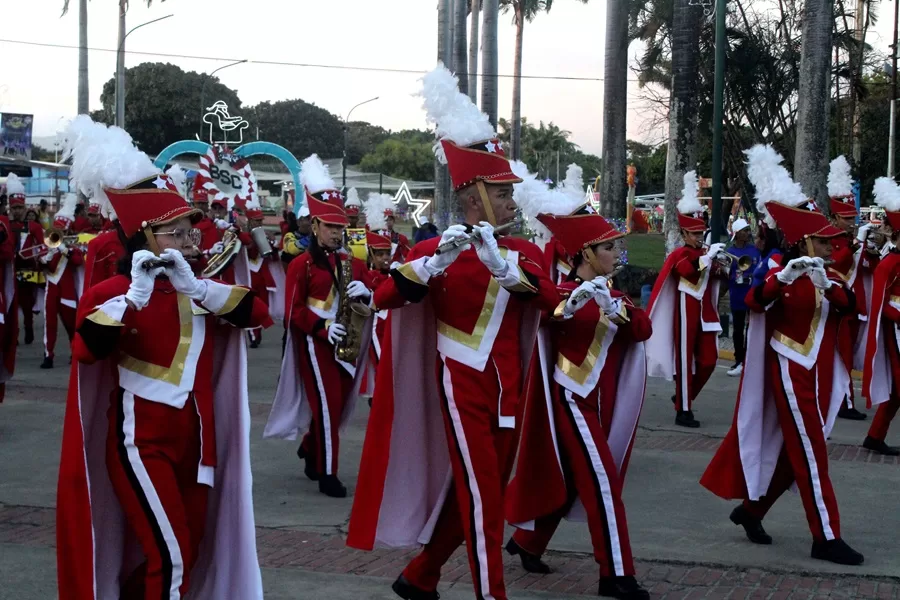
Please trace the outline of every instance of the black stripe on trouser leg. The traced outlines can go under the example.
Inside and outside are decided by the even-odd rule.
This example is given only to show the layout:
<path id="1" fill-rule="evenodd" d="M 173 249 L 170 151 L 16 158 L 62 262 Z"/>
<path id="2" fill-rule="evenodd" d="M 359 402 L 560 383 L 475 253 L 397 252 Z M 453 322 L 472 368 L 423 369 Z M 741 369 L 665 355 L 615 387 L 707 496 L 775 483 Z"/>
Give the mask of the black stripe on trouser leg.
<path id="1" fill-rule="evenodd" d="M 566 394 L 567 389 L 560 385 L 559 390 L 560 397 L 565 408 L 575 435 L 579 441 L 579 445 L 590 470 L 596 496 L 599 500 L 600 512 L 602 519 L 605 532 L 605 545 L 609 570 L 612 576 L 617 576 L 611 541 L 611 533 L 610 529 L 609 518 L 606 512 L 606 504 L 603 500 L 602 488 L 597 478 L 590 455 L 589 451 L 581 436 L 581 433 Z"/>
<path id="2" fill-rule="evenodd" d="M 787 408 L 791 415 L 791 421 L 796 438 L 800 446 L 800 450 L 806 463 L 807 471 L 806 478 L 808 481 L 811 498 L 818 525 L 818 530 L 823 540 L 825 540 L 824 524 L 820 513 L 816 505 L 814 486 L 812 475 L 812 470 L 804 448 L 799 428 L 790 403 L 784 382 L 784 377 L 790 378 L 790 359 L 784 359 L 789 362 L 787 372 L 782 371 L 782 366 L 779 358 L 778 363 L 781 376 L 779 383 L 780 389 L 783 395 L 784 401 L 788 403 Z M 799 418 L 803 419 L 803 414 L 799 404 L 799 399 L 797 400 L 798 412 L 800 412 Z M 813 455 L 815 459 L 815 448 L 810 444 Z M 798 474 L 794 471 L 794 476 L 796 480 Z M 789 461 L 793 469 L 793 461 Z M 827 504 L 825 505 L 826 513 L 828 510 Z M 818 405 L 818 396 L 815 400 Z M 793 382 L 791 379 L 792 385 L 793 389 Z M 823 497 L 823 505 L 824 503 L 824 495 Z"/>
<path id="3" fill-rule="evenodd" d="M 172 581 L 172 573 L 173 569 L 172 560 L 165 539 L 144 491 L 131 465 L 125 444 L 124 419 L 124 391 L 120 388 L 118 396 L 118 408 L 116 432 L 118 441 L 117 446 L 120 461 L 133 490 L 140 504 L 146 518 L 151 527 L 162 562 L 162 573 L 161 600 L 169 600 Z"/>
<path id="4" fill-rule="evenodd" d="M 307 365 L 309 372 L 313 378 L 313 392 L 318 403 L 319 407 L 318 421 L 319 435 L 319 442 L 316 446 L 315 450 L 319 455 L 316 462 L 318 468 L 319 457 L 321 457 L 322 469 L 318 474 L 325 475 L 328 473 L 330 465 L 326 465 L 327 457 L 325 435 L 324 412 L 322 404 L 328 400 L 321 398 L 318 383 L 316 376 L 316 370 L 311 353 L 315 351 L 315 339 L 312 344 L 307 344 L 307 351 L 306 355 Z"/>
<path id="5" fill-rule="evenodd" d="M 477 545 L 477 538 L 474 497 L 471 491 L 471 484 L 459 441 L 455 429 L 444 384 L 446 366 L 441 360 L 440 371 L 440 383 L 438 387 L 442 402 L 442 405 L 450 434 L 453 438 L 454 448 L 466 480 L 465 482 L 456 482 L 456 485 L 465 484 L 468 492 L 469 502 L 468 510 L 470 521 L 470 532 L 472 543 Z M 481 580 L 480 563 L 477 556 L 477 547 L 472 546 L 466 549 L 469 554 L 470 561 L 475 571 L 472 575 L 473 582 L 477 598 L 483 598 L 485 591 L 481 589 Z"/>

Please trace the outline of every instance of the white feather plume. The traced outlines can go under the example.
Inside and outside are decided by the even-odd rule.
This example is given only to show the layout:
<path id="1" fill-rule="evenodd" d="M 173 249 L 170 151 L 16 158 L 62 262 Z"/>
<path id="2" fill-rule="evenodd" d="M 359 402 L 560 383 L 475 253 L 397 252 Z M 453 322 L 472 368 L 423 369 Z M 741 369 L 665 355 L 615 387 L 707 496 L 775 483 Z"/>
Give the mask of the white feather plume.
<path id="1" fill-rule="evenodd" d="M 683 180 L 683 188 L 680 200 L 677 205 L 678 212 L 684 215 L 691 215 L 703 211 L 704 207 L 699 200 L 699 181 L 696 171 L 692 171 L 685 173 Z"/>
<path id="2" fill-rule="evenodd" d="M 782 164 L 784 158 L 769 145 L 757 145 L 744 152 L 747 156 L 747 171 L 749 179 L 756 189 L 756 209 L 770 227 L 775 227 L 776 223 L 769 214 L 764 203 L 774 201 L 790 206 L 799 206 L 809 201 L 799 183 L 794 182 L 790 174 Z"/>
<path id="3" fill-rule="evenodd" d="M 879 177 L 874 184 L 874 195 L 876 204 L 881 207 L 890 212 L 900 212 L 900 187 L 892 178 L 884 177 Z"/>
<path id="4" fill-rule="evenodd" d="M 514 199 L 527 224 L 528 229 L 534 232 L 539 241 L 547 242 L 552 237 L 552 233 L 537 219 L 537 214 L 546 214 L 558 216 L 568 216 L 584 204 L 584 197 L 580 181 L 576 185 L 574 171 L 570 171 L 571 181 L 579 192 L 575 193 L 573 188 L 564 186 L 552 189 L 535 174 L 529 172 L 526 165 L 520 161 L 512 161 L 511 165 L 514 173 L 524 181 L 514 185 Z"/>
<path id="5" fill-rule="evenodd" d="M 67 193 L 62 200 L 60 208 L 55 214 L 55 218 L 65 219 L 69 221 L 74 221 L 76 207 L 78 203 L 78 198 L 76 193 Z"/>
<path id="6" fill-rule="evenodd" d="M 183 196 L 185 196 L 185 185 L 187 177 L 186 173 L 179 164 L 175 164 L 167 170 L 165 172 L 175 186 L 179 193 Z"/>
<path id="7" fill-rule="evenodd" d="M 301 162 L 301 168 L 300 179 L 302 184 L 310 194 L 315 194 L 323 191 L 336 189 L 336 185 L 330 175 L 328 167 L 316 154 L 313 154 Z"/>
<path id="8" fill-rule="evenodd" d="M 361 207 L 362 205 L 358 192 L 356 188 L 350 188 L 347 193 L 345 204 L 344 202 L 345 207 L 350 206 L 357 206 Z"/>
<path id="9" fill-rule="evenodd" d="M 372 231 L 381 231 L 387 227 L 385 211 L 393 211 L 395 207 L 392 196 L 388 194 L 370 193 L 365 204 L 366 223 Z"/>
<path id="10" fill-rule="evenodd" d="M 6 186 L 6 192 L 8 196 L 17 195 L 25 195 L 25 190 L 24 185 L 15 173 L 9 173 L 7 177 Z"/>
<path id="11" fill-rule="evenodd" d="M 835 158 L 830 164 L 830 169 L 828 179 L 828 192 L 830 197 L 844 197 L 852 194 L 853 181 L 851 173 L 851 167 L 844 155 Z"/>
<path id="12" fill-rule="evenodd" d="M 566 176 L 560 187 L 565 191 L 579 196 L 580 199 L 583 199 L 585 192 L 584 190 L 583 169 L 578 165 L 574 163 L 567 166 Z"/>
<path id="13" fill-rule="evenodd" d="M 487 116 L 472 101 L 467 95 L 460 93 L 457 78 L 440 61 L 436 68 L 422 78 L 422 88 L 419 94 L 424 100 L 423 105 L 428 123 L 434 124 L 438 140 L 446 139 L 464 147 L 482 141 L 496 137 L 496 133 Z M 435 154 L 442 163 L 447 163 L 440 142 L 434 145 Z"/>

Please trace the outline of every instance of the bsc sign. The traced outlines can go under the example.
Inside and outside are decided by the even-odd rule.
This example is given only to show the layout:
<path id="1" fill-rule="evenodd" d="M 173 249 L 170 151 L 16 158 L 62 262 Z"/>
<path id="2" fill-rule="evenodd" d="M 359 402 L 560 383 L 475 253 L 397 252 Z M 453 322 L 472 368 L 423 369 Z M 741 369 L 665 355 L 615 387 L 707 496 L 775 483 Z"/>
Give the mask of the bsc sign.
<path id="1" fill-rule="evenodd" d="M 227 191 L 228 187 L 232 190 L 241 191 L 243 179 L 241 176 L 224 166 L 220 166 L 216 164 L 210 164 L 210 178 L 216 183 L 218 187 L 225 186 Z"/>

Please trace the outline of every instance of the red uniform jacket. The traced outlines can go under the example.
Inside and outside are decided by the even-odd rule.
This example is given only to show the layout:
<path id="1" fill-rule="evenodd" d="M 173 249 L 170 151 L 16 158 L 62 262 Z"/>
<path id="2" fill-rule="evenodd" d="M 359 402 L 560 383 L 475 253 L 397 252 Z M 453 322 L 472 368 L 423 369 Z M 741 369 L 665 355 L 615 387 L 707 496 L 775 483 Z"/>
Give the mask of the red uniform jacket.
<path id="1" fill-rule="evenodd" d="M 409 240 L 406 236 L 395 231 L 382 230 L 377 233 L 391 239 L 394 250 L 391 260 L 393 262 L 405 262 L 409 254 L 411 246 L 410 245 Z"/>
<path id="2" fill-rule="evenodd" d="M 72 226 L 72 230 L 77 233 L 81 233 L 86 232 L 92 229 L 91 221 L 86 217 L 82 216 L 79 216 L 74 219 Z"/>
<path id="3" fill-rule="evenodd" d="M 194 227 L 201 231 L 201 239 L 200 250 L 207 253 L 215 244 L 222 239 L 223 231 L 218 228 L 213 220 L 207 217 L 203 217 Z"/>
<path id="4" fill-rule="evenodd" d="M 875 273 L 872 294 L 871 314 L 867 334 L 863 381 L 863 394 L 867 399 L 869 407 L 887 402 L 895 392 L 895 384 L 900 381 L 900 363 L 888 348 L 890 344 L 897 344 L 900 339 L 898 328 L 900 324 L 900 253 L 890 252 L 880 263 Z"/>
<path id="5" fill-rule="evenodd" d="M 268 305 L 269 301 L 269 292 L 275 290 L 276 286 L 276 282 L 270 270 L 269 262 L 280 260 L 278 255 L 275 251 L 268 258 L 262 258 L 255 244 L 251 244 L 247 249 L 251 280 L 251 287 L 256 295 Z"/>
<path id="6" fill-rule="evenodd" d="M 113 277 L 117 274 L 118 262 L 125 254 L 125 249 L 119 238 L 118 231 L 114 228 L 99 235 L 88 243 L 87 254 L 84 260 L 85 267 L 84 280 L 84 287 L 85 291 L 96 285 Z"/>
<path id="7" fill-rule="evenodd" d="M 78 291 L 76 287 L 75 268 L 84 265 L 84 258 L 82 252 L 76 248 L 70 248 L 67 255 L 56 252 L 49 262 L 45 264 L 47 284 L 57 286 L 63 303 L 75 309 L 78 296 Z"/>
<path id="8" fill-rule="evenodd" d="M 44 231 L 38 222 L 12 221 L 10 224 L 16 243 L 15 267 L 17 272 L 24 271 L 41 271 L 41 266 L 38 258 L 26 259 L 22 258 L 18 253 L 24 249 L 42 245 L 44 241 Z"/>
<path id="9" fill-rule="evenodd" d="M 5 371 L 5 375 L 0 376 L 0 383 L 4 383 L 14 374 L 16 349 L 18 334 L 18 311 L 15 290 L 15 260 L 17 239 L 13 233 L 7 216 L 0 216 L 0 360 Z M 3 399 L 4 389 L 0 386 L 0 403 Z"/>

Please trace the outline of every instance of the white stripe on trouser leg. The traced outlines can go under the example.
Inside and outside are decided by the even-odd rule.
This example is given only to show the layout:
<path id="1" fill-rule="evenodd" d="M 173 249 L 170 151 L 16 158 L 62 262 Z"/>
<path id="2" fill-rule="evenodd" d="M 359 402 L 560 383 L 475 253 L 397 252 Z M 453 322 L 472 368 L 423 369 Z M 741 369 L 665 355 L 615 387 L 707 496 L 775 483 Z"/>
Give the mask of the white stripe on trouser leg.
<path id="1" fill-rule="evenodd" d="M 681 376 L 678 383 L 682 390 L 682 411 L 690 411 L 688 380 L 692 372 L 688 370 L 687 357 L 687 340 L 688 336 L 687 332 L 686 305 L 686 294 L 679 291 L 680 299 L 680 338 L 679 342 L 680 348 Z"/>
<path id="2" fill-rule="evenodd" d="M 141 459 L 138 448 L 135 444 L 135 431 L 136 425 L 134 407 L 134 395 L 129 392 L 123 392 L 123 423 L 124 443 L 128 459 L 160 530 L 169 553 L 172 565 L 171 586 L 169 592 L 169 597 L 174 600 L 180 600 L 181 596 L 179 589 L 183 581 L 184 566 L 179 544 L 153 483 Z"/>
<path id="3" fill-rule="evenodd" d="M 45 317 L 45 325 L 43 333 L 43 340 L 44 344 L 45 352 L 44 354 L 45 358 L 49 357 L 48 340 L 48 330 L 51 325 L 50 320 L 47 316 L 48 315 L 47 306 L 47 299 L 49 295 L 49 287 L 50 283 L 48 281 L 45 285 L 45 292 L 43 300 L 43 310 Z"/>
<path id="4" fill-rule="evenodd" d="M 330 420 L 330 415 L 328 405 L 328 400 L 318 363 L 314 340 L 311 336 L 307 336 L 310 359 L 312 365 L 321 402 L 321 414 L 323 430 L 325 450 L 325 475 L 332 475 L 332 444 Z M 340 381 L 338 385 L 340 389 Z"/>
<path id="5" fill-rule="evenodd" d="M 824 501 L 816 458 L 803 419 L 794 390 L 789 370 L 790 361 L 784 357 L 779 355 L 779 359 L 784 387 L 793 418 L 797 427 L 801 443 L 803 447 L 809 469 L 813 496 L 822 523 L 823 533 L 826 540 L 831 540 L 835 537 L 830 525 L 830 518 Z M 818 404 L 818 398 L 815 403 Z"/>
<path id="6" fill-rule="evenodd" d="M 610 544 L 616 576 L 625 576 L 615 508 L 608 476 L 592 436 L 590 429 L 570 391 L 566 389 L 565 393 L 566 399 L 577 426 L 579 434 L 590 458 L 595 478 L 600 489 L 604 508 L 607 518 L 607 534 Z"/>
<path id="7" fill-rule="evenodd" d="M 479 566 L 482 597 L 486 600 L 494 600 L 494 596 L 490 592 L 489 569 L 484 531 L 484 521 L 483 506 L 480 491 L 472 463 L 471 456 L 466 439 L 465 433 L 455 401 L 450 373 L 445 363 L 443 370 L 443 385 L 448 404 L 448 409 L 459 448 L 469 480 L 469 491 L 472 496 L 474 513 L 472 517 L 474 521 L 473 526 L 476 538 L 475 543 L 475 553 Z M 459 486 L 465 482 L 457 482 Z M 461 506 L 459 510 L 465 510 Z"/>

